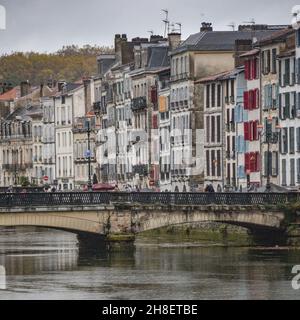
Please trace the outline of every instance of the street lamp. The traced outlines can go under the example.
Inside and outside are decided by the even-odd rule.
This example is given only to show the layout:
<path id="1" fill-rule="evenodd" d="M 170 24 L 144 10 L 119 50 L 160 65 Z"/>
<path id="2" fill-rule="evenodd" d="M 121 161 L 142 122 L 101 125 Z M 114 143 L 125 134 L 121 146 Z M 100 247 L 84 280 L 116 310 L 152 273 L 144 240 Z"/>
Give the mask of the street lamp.
<path id="1" fill-rule="evenodd" d="M 270 145 L 278 143 L 279 138 L 279 134 L 281 130 L 282 129 L 280 125 L 276 125 L 275 128 L 275 132 L 272 131 L 272 123 L 273 119 L 271 116 L 267 118 L 267 124 L 268 124 L 264 132 L 264 126 L 262 125 L 258 125 L 257 127 L 260 137 L 266 136 L 264 137 L 266 138 L 264 143 L 266 143 L 268 147 L 267 148 L 267 155 L 268 159 L 267 164 L 267 177 L 266 192 L 271 192 L 271 175 L 270 160 L 269 162 L 270 156 Z"/>
<path id="2" fill-rule="evenodd" d="M 91 130 L 90 121 L 88 118 L 86 131 L 87 133 L 87 140 L 88 144 L 87 149 L 85 153 L 85 158 L 87 158 L 88 162 L 88 181 L 87 188 L 88 186 L 88 191 L 92 191 L 93 187 L 92 185 L 91 170 L 91 155 L 90 140 Z M 79 123 L 78 126 L 79 129 L 81 129 L 83 128 L 83 124 L 81 123 Z"/>
<path id="3" fill-rule="evenodd" d="M 90 141 L 91 129 L 90 125 L 90 121 L 91 120 L 87 121 L 87 128 L 88 146 L 87 154 L 88 160 L 88 191 L 92 191 L 93 187 L 92 189 L 91 171 L 91 154 Z"/>

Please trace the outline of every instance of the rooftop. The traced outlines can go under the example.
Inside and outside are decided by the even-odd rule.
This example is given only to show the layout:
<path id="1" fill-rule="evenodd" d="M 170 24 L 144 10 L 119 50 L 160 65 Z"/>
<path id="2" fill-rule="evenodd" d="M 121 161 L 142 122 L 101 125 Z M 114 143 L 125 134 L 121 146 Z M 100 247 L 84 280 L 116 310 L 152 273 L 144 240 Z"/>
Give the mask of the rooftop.
<path id="1" fill-rule="evenodd" d="M 177 49 L 172 52 L 174 54 L 186 51 L 188 50 L 193 51 L 234 51 L 235 45 L 236 40 L 244 40 L 256 38 L 258 41 L 271 35 L 279 30 L 245 30 L 243 31 L 203 31 L 192 35 L 180 45 Z"/>

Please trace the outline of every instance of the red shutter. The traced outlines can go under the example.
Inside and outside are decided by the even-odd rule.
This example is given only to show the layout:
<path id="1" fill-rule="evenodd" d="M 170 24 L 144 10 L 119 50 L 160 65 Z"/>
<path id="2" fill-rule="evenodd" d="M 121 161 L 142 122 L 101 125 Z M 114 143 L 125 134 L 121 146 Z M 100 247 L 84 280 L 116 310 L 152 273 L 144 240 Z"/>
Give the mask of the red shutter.
<path id="1" fill-rule="evenodd" d="M 257 110 L 259 108 L 260 98 L 259 93 L 259 89 L 255 89 L 255 95 L 256 105 L 255 106 Z"/>
<path id="2" fill-rule="evenodd" d="M 245 155 L 245 170 L 247 174 L 247 171 L 250 171 L 250 155 L 251 154 L 247 153 Z"/>
<path id="3" fill-rule="evenodd" d="M 260 153 L 258 152 L 257 151 L 255 156 L 256 158 L 256 169 L 255 167 L 257 173 L 258 172 L 261 170 L 260 165 Z"/>
<path id="4" fill-rule="evenodd" d="M 244 91 L 244 108 L 245 110 L 249 110 L 249 93 L 248 91 Z"/>
<path id="5" fill-rule="evenodd" d="M 153 129 L 158 129 L 158 119 L 157 115 L 153 115 Z"/>
<path id="6" fill-rule="evenodd" d="M 258 139 L 258 128 L 257 130 L 258 121 L 254 121 L 253 124 L 253 140 L 257 141 Z"/>
<path id="7" fill-rule="evenodd" d="M 253 93 L 251 89 L 248 93 L 248 109 L 251 110 L 253 109 Z"/>
<path id="8" fill-rule="evenodd" d="M 249 123 L 244 123 L 244 135 L 245 141 L 249 141 Z"/>
<path id="9" fill-rule="evenodd" d="M 249 136 L 249 140 L 252 141 L 255 139 L 254 132 L 254 121 L 250 121 L 249 126 L 250 128 L 249 132 L 250 132 Z"/>
<path id="10" fill-rule="evenodd" d="M 158 103 L 157 102 L 157 90 L 154 86 L 151 90 L 151 102 L 154 104 Z"/>

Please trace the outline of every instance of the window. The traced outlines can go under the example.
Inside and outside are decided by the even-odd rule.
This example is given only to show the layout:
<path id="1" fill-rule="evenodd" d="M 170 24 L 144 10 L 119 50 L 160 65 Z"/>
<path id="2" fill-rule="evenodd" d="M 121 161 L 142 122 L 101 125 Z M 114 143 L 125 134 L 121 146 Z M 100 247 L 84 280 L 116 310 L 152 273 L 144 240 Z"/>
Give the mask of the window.
<path id="1" fill-rule="evenodd" d="M 206 142 L 209 143 L 210 141 L 210 118 L 208 115 L 206 118 Z"/>
<path id="2" fill-rule="evenodd" d="M 299 152 L 300 152 L 300 127 L 296 129 L 296 151 Z"/>
<path id="3" fill-rule="evenodd" d="M 290 180 L 290 186 L 295 186 L 295 159 L 291 159 L 290 162 L 290 175 L 291 173 Z"/>
<path id="4" fill-rule="evenodd" d="M 210 106 L 210 85 L 207 85 L 206 88 L 206 108 L 209 108 Z"/>
<path id="5" fill-rule="evenodd" d="M 220 143 L 221 141 L 221 117 L 219 116 L 217 116 L 217 143 Z"/>
<path id="6" fill-rule="evenodd" d="M 215 106 L 215 84 L 212 84 L 211 87 L 211 107 L 214 108 Z"/>
<path id="7" fill-rule="evenodd" d="M 215 118 L 213 115 L 211 118 L 211 142 L 214 143 L 215 141 Z"/>
<path id="8" fill-rule="evenodd" d="M 217 88 L 217 107 L 221 107 L 221 85 L 218 85 Z"/>
<path id="9" fill-rule="evenodd" d="M 207 176 L 210 176 L 210 152 L 208 151 L 206 151 L 206 172 Z"/>
<path id="10" fill-rule="evenodd" d="M 274 152 L 276 151 L 272 152 L 272 176 L 276 177 L 277 176 L 279 172 L 278 173 L 279 159 L 278 152 Z"/>
<path id="11" fill-rule="evenodd" d="M 211 153 L 211 162 L 212 172 L 212 176 L 215 176 L 216 172 L 216 166 L 215 159 L 216 161 L 215 156 L 215 150 L 212 150 Z"/>
<path id="12" fill-rule="evenodd" d="M 284 86 L 289 85 L 290 81 L 290 59 L 286 59 L 285 62 L 285 66 L 284 81 L 283 81 L 284 83 L 283 84 Z"/>
<path id="13" fill-rule="evenodd" d="M 290 127 L 289 130 L 289 138 L 290 150 L 290 154 L 294 154 L 295 152 L 295 129 L 294 127 Z"/>
<path id="14" fill-rule="evenodd" d="M 299 185 L 300 181 L 300 158 L 298 158 L 297 161 L 297 182 Z"/>
<path id="15" fill-rule="evenodd" d="M 282 130 L 281 139 L 282 137 L 281 142 L 281 147 L 282 151 L 281 149 L 282 154 L 287 154 L 288 152 L 288 130 L 287 128 L 283 128 Z"/>
<path id="16" fill-rule="evenodd" d="M 277 49 L 275 48 L 273 49 L 272 50 L 272 65 L 271 72 L 274 74 L 276 74 L 277 70 L 277 61 L 276 63 L 277 59 L 276 61 L 277 53 Z"/>
<path id="17" fill-rule="evenodd" d="M 220 177 L 221 177 L 221 152 L 219 149 L 217 152 L 217 176 Z"/>

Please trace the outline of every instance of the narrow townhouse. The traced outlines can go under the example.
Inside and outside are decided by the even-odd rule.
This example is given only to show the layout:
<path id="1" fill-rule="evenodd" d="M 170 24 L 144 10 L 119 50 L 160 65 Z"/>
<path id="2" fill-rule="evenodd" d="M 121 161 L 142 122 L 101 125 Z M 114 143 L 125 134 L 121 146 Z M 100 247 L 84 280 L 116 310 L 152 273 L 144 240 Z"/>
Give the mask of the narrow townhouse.
<path id="1" fill-rule="evenodd" d="M 259 42 L 261 66 L 261 90 L 262 124 L 262 137 L 261 141 L 263 158 L 262 165 L 262 183 L 269 191 L 272 186 L 276 188 L 277 185 L 284 185 L 285 183 L 280 176 L 280 170 L 285 172 L 285 167 L 290 168 L 290 162 L 289 159 L 283 159 L 289 161 L 289 163 L 286 167 L 286 161 L 279 160 L 280 156 L 279 153 L 285 153 L 287 145 L 284 146 L 284 150 L 279 150 L 281 145 L 280 132 L 280 126 L 286 127 L 281 132 L 285 140 L 287 129 L 292 140 L 295 139 L 295 133 L 292 128 L 290 132 L 287 127 L 290 125 L 283 120 L 295 118 L 295 110 L 289 107 L 292 102 L 293 108 L 296 102 L 294 94 L 289 94 L 283 95 L 279 100 L 279 80 L 281 77 L 281 87 L 287 87 L 294 86 L 295 82 L 295 56 L 282 62 L 277 62 L 282 51 L 291 52 L 294 50 L 295 46 L 294 30 L 288 28 L 279 31 L 267 38 Z M 285 101 L 288 108 L 281 108 L 282 102 L 285 107 Z M 289 152 L 294 153 L 293 146 Z M 282 170 L 280 168 L 283 163 L 284 166 Z M 290 143 L 294 144 L 294 140 Z M 295 169 L 292 164 L 292 169 Z M 286 180 L 285 176 L 283 179 Z"/>
<path id="2" fill-rule="evenodd" d="M 296 60 L 296 42 L 295 31 L 291 29 L 279 35 L 272 41 L 280 41 L 280 46 L 277 52 L 278 63 L 279 87 L 279 117 L 280 133 L 279 137 L 280 163 L 280 185 L 288 189 L 294 189 L 299 186 L 300 180 L 300 123 L 299 119 L 300 115 L 298 110 L 299 100 L 298 86 L 299 82 L 299 60 Z"/>

